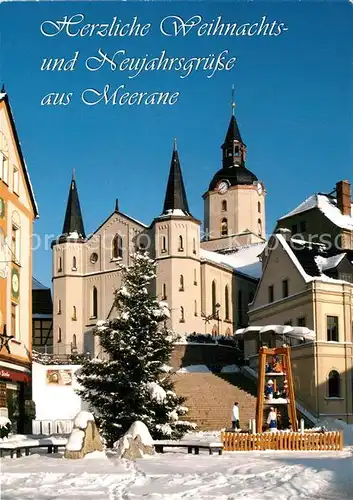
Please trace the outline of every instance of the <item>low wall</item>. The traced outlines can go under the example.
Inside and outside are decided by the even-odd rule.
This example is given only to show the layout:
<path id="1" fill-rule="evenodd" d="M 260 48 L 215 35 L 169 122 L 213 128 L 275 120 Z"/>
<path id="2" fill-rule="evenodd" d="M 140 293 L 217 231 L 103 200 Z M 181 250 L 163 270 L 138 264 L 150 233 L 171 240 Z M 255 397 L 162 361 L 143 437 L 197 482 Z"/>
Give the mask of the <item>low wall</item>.
<path id="1" fill-rule="evenodd" d="M 36 406 L 36 420 L 40 421 L 69 420 L 73 419 L 79 411 L 86 409 L 86 403 L 82 401 L 75 391 L 79 386 L 74 373 L 81 367 L 77 365 L 43 365 L 34 362 L 32 366 L 32 397 Z"/>
<path id="2" fill-rule="evenodd" d="M 187 344 L 177 344 L 174 349 L 171 359 L 171 366 L 174 368 L 178 368 L 193 365 L 205 365 L 209 367 L 215 367 L 235 364 L 239 364 L 238 357 L 239 355 L 237 350 L 232 347 L 214 344 L 189 343 Z"/>

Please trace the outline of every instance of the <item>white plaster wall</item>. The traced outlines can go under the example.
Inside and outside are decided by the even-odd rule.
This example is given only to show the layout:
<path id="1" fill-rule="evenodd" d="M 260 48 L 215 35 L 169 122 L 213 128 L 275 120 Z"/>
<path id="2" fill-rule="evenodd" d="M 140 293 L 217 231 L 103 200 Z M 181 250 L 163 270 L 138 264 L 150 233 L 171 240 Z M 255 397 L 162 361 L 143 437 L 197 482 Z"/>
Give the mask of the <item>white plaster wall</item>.
<path id="1" fill-rule="evenodd" d="M 87 409 L 87 403 L 82 401 L 80 397 L 75 393 L 75 389 L 79 389 L 79 385 L 74 374 L 80 367 L 79 365 L 42 365 L 37 363 L 33 363 L 32 368 L 32 385 L 33 399 L 36 405 L 36 420 L 60 420 L 73 419 L 79 411 Z M 48 385 L 46 381 L 46 370 L 72 370 L 73 374 L 73 382 L 71 386 L 62 386 Z"/>

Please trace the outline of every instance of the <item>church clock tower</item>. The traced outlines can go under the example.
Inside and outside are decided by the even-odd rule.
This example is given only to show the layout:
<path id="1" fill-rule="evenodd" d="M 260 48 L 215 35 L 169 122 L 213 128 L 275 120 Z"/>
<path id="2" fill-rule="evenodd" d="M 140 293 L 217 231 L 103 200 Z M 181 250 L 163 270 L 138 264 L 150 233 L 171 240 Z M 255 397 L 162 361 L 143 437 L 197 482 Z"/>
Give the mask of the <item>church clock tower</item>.
<path id="1" fill-rule="evenodd" d="M 211 181 L 207 192 L 203 194 L 204 204 L 204 230 L 205 236 L 202 243 L 202 247 L 209 250 L 230 251 L 236 247 L 264 241 L 265 237 L 265 191 L 263 183 L 258 180 L 257 176 L 246 168 L 246 156 L 247 148 L 241 136 L 235 115 L 235 106 L 233 98 L 232 103 L 232 113 L 224 142 L 221 147 L 222 151 L 222 168 L 216 172 Z"/>

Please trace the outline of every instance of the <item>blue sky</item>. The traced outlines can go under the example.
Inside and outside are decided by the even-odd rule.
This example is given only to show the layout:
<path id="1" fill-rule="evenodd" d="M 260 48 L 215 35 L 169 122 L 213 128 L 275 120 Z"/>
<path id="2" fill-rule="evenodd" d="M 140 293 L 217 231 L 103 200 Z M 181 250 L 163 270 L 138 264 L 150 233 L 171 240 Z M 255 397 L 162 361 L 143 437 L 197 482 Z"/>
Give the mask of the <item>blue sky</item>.
<path id="1" fill-rule="evenodd" d="M 267 233 L 272 230 L 276 219 L 315 191 L 330 192 L 338 180 L 352 177 L 353 150 L 352 57 L 352 24 L 353 6 L 346 2 L 262 2 L 247 3 L 213 2 L 158 3 L 112 2 L 2 3 L 0 23 L 1 37 L 0 81 L 5 82 L 39 207 L 40 217 L 34 227 L 36 234 L 61 234 L 72 168 L 75 168 L 86 232 L 90 233 L 112 212 L 117 197 L 122 211 L 147 223 L 161 212 L 170 162 L 173 139 L 176 135 L 191 212 L 198 218 L 203 219 L 202 197 L 213 175 L 221 166 L 221 147 L 230 116 L 230 96 L 232 83 L 236 89 L 236 115 L 243 138 L 248 147 L 247 167 L 264 182 L 267 190 Z M 164 48 L 170 56 L 205 56 L 227 49 L 238 58 L 233 70 L 220 72 L 210 79 L 201 71 L 183 80 L 176 72 L 149 72 L 129 80 L 124 72 L 112 72 L 106 68 L 92 74 L 84 68 L 85 57 L 96 55 L 99 47 L 110 53 L 124 48 L 129 56 L 159 55 Z M 160 19 L 171 14 L 187 18 L 200 13 L 208 23 L 221 14 L 226 22 L 256 22 L 263 16 L 286 23 L 289 31 L 278 37 L 163 37 L 158 30 Z M 47 19 L 56 20 L 75 13 L 84 13 L 87 22 L 110 22 L 115 14 L 127 23 L 137 14 L 141 22 L 152 22 L 152 32 L 145 38 L 82 38 L 61 36 L 46 38 L 40 32 L 40 24 Z M 179 102 L 173 106 L 87 106 L 81 102 L 80 93 L 87 87 L 102 89 L 106 83 L 114 87 L 125 83 L 127 91 L 181 91 Z M 74 72 L 40 72 L 41 60 L 46 57 L 71 57 L 77 49 L 81 52 Z M 43 247 L 34 252 L 34 274 L 44 284 L 51 285 L 51 251 Z M 55 92 L 74 92 L 73 101 L 67 107 L 46 107 L 39 104 L 46 93 Z"/>

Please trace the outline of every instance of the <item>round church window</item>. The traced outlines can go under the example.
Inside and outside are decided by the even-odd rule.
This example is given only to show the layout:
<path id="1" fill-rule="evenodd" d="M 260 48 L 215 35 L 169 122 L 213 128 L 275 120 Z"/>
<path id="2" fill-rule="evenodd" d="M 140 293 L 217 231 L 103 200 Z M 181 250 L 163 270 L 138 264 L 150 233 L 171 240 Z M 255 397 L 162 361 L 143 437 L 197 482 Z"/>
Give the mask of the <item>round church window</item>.
<path id="1" fill-rule="evenodd" d="M 98 261 L 98 254 L 96 253 L 92 253 L 90 257 L 90 261 L 93 265 L 94 264 Z"/>

